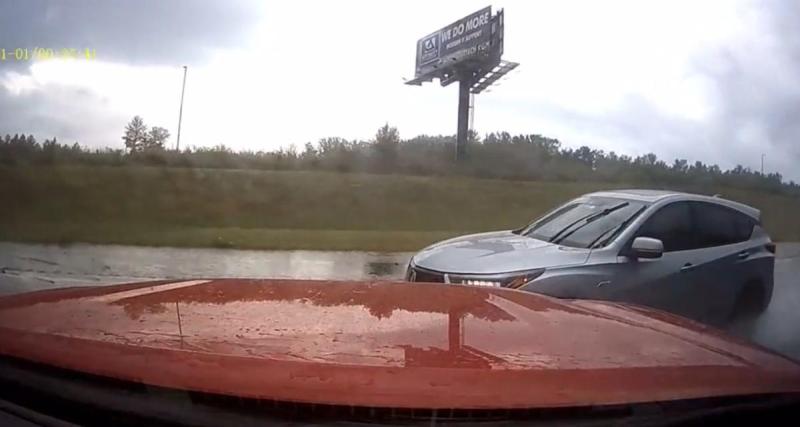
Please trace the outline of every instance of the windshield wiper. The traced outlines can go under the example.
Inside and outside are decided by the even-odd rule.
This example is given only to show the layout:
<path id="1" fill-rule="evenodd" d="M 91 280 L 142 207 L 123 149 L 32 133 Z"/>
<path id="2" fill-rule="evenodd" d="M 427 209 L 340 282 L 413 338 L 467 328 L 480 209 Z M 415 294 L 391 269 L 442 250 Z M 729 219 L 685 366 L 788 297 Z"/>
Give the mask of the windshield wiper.
<path id="1" fill-rule="evenodd" d="M 629 202 L 624 202 L 612 207 L 607 208 L 600 212 L 586 216 L 571 224 L 560 231 L 550 239 L 551 243 L 557 244 L 559 243 L 580 229 L 590 223 L 613 212 L 629 205 Z M 586 222 L 573 229 L 568 233 L 563 235 L 562 237 L 558 237 L 558 236 L 581 220 Z"/>
<path id="2" fill-rule="evenodd" d="M 548 238 L 548 242 L 553 242 L 564 232 L 582 221 L 586 220 L 596 214 L 590 214 L 583 216 L 572 222 L 560 230 L 549 239 Z"/>
<path id="3" fill-rule="evenodd" d="M 587 248 L 592 248 L 605 246 L 616 234 L 618 230 L 622 230 L 645 209 L 646 206 L 643 206 L 635 212 L 625 220 L 616 226 L 612 227 L 608 229 L 602 233 L 595 239 L 587 245 Z M 598 241 L 610 232 L 612 232 L 609 237 L 598 244 Z"/>

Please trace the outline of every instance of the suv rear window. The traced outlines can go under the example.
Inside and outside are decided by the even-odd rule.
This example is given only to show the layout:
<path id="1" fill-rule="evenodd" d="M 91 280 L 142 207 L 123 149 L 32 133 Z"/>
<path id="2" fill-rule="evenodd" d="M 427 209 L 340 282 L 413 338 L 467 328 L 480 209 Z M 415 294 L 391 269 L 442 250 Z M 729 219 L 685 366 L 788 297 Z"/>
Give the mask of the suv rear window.
<path id="1" fill-rule="evenodd" d="M 664 243 L 664 252 L 670 252 L 726 245 L 745 241 L 750 238 L 756 221 L 752 218 L 733 209 L 712 203 L 692 201 L 690 202 L 677 202 L 664 206 L 652 215 L 638 231 L 635 235 L 660 239 Z"/>
<path id="2" fill-rule="evenodd" d="M 733 209 L 712 203 L 700 202 L 691 202 L 692 206 L 698 248 L 719 246 L 747 241 L 752 234 L 755 222 L 752 218 Z"/>

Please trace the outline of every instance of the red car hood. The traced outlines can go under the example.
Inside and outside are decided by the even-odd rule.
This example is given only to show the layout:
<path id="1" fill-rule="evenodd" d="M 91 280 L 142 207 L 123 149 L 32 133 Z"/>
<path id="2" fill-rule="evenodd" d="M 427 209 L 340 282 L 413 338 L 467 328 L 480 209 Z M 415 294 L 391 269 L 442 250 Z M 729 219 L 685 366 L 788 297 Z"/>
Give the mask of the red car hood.
<path id="1" fill-rule="evenodd" d="M 143 283 L 105 287 L 54 290 L 0 298 L 0 353 L 64 368 L 159 386 L 247 397 L 329 404 L 412 408 L 527 408 L 619 404 L 731 395 L 800 392 L 800 366 L 786 358 L 689 321 L 657 311 L 611 303 L 561 300 L 513 290 L 427 284 L 225 279 Z"/>

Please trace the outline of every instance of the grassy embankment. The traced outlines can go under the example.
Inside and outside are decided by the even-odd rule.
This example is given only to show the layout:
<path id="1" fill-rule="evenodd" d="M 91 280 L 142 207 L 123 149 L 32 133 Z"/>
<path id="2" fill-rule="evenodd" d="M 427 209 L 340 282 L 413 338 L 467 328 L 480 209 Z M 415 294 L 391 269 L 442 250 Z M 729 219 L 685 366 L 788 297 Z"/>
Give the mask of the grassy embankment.
<path id="1" fill-rule="evenodd" d="M 437 240 L 462 233 L 515 227 L 524 224 L 557 204 L 582 193 L 609 188 L 631 187 L 636 185 L 591 183 L 516 182 L 452 177 L 423 177 L 335 173 L 153 168 L 145 167 L 38 167 L 34 168 L 0 168 L 0 240 L 63 243 L 82 242 L 164 246 L 395 251 L 414 250 Z M 764 222 L 776 240 L 800 241 L 800 198 L 722 188 L 714 191 L 762 209 Z"/>

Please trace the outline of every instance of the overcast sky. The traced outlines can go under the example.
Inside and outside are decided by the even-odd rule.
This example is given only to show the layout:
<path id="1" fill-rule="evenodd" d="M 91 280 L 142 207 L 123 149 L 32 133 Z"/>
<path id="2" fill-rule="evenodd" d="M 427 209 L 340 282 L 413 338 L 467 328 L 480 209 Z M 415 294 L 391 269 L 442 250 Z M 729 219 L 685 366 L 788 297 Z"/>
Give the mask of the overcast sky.
<path id="1" fill-rule="evenodd" d="M 800 182 L 800 3 L 796 1 L 496 1 L 297 1 L 277 3 L 232 1 L 3 1 L 0 5 L 0 40 L 8 55 L 0 64 L 0 133 L 23 133 L 96 147 L 122 147 L 121 130 L 133 115 L 141 115 L 147 124 L 169 128 L 175 142 L 183 65 L 189 65 L 181 145 L 226 145 L 238 149 L 269 150 L 332 136 L 367 139 L 385 122 L 397 126 L 402 136 L 455 133 L 457 88 L 430 84 L 420 87 L 404 85 L 402 78 L 414 75 L 415 40 L 487 5 L 506 9 L 506 58 L 522 65 L 497 87 L 476 97 L 474 128 L 480 133 L 504 130 L 513 133 L 536 133 L 560 139 L 567 147 L 584 145 L 634 156 L 652 152 L 670 160 L 676 157 L 715 163 L 726 168 L 741 164 L 759 170 L 761 153 L 766 153 L 766 169 Z M 96 60 L 17 61 L 9 55 L 15 48 L 95 48 Z"/>

